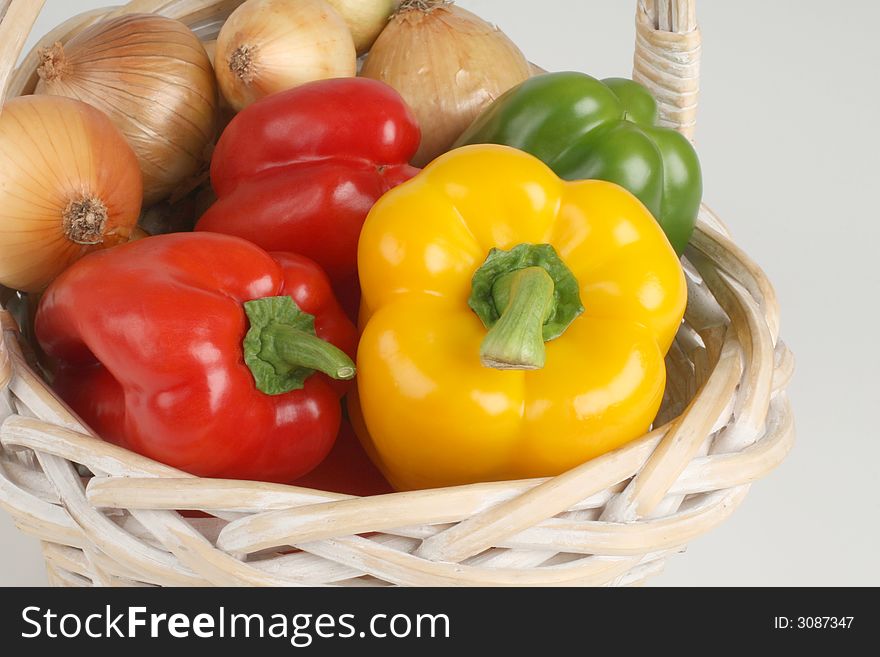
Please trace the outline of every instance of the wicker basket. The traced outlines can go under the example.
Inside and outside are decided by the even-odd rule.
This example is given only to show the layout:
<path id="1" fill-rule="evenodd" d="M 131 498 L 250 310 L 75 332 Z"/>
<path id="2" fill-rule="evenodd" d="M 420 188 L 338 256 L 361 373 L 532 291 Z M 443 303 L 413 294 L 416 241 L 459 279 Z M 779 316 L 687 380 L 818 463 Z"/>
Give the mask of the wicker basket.
<path id="1" fill-rule="evenodd" d="M 793 442 L 793 422 L 784 390 L 794 367 L 791 354 L 778 338 L 779 317 L 775 294 L 763 272 L 731 241 L 722 223 L 705 206 L 684 262 L 688 271 L 689 301 L 685 319 L 667 359 L 669 384 L 654 430 L 636 441 L 552 479 L 499 482 L 362 498 L 273 484 L 196 478 L 99 440 L 69 411 L 28 364 L 27 347 L 10 313 L 1 309 L 0 372 L 0 503 L 15 519 L 18 528 L 41 539 L 50 581 L 54 585 L 554 585 L 637 584 L 661 569 L 666 558 L 728 517 L 744 498 L 752 482 L 768 473 L 785 457 Z M 700 45 L 693 0 L 643 0 L 638 5 L 635 74 L 660 100 L 664 121 L 691 135 L 696 107 Z M 40 45 L 67 39 L 101 17 L 128 12 L 154 12 L 182 20 L 207 40 L 241 0 L 134 0 L 123 8 L 93 11 L 70 20 L 47 35 Z M 43 2 L 39 0 L 0 0 L 0 93 L 8 84 L 8 96 L 30 93 L 35 85 L 35 51 L 14 71 L 9 71 Z M 211 517 L 185 519 L 175 509 L 205 510 Z"/>

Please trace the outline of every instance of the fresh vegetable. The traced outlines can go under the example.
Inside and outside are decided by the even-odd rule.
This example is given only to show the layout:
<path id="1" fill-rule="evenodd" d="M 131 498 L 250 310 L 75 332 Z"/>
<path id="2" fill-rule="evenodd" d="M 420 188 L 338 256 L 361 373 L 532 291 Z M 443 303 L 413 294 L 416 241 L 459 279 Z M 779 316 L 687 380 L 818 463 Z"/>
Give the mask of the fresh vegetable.
<path id="1" fill-rule="evenodd" d="M 385 195 L 373 208 L 364 226 L 358 256 L 363 294 L 356 398 L 348 404 L 354 426 L 392 485 L 403 490 L 494 480 L 554 475 L 619 446 L 645 432 L 660 406 L 665 384 L 664 357 L 679 327 L 686 302 L 686 284 L 680 263 L 656 221 L 635 197 L 618 185 L 599 180 L 564 182 L 535 157 L 505 146 L 481 145 L 462 148 L 440 157 L 415 178 Z"/>
<path id="2" fill-rule="evenodd" d="M 124 135 L 136 153 L 143 175 L 145 204 L 149 205 L 163 199 L 208 162 L 207 148 L 215 135 L 217 93 L 213 70 L 199 39 L 181 22 L 153 14 L 131 14 L 99 22 L 76 35 L 63 46 L 59 43 L 42 51 L 36 93 L 70 97 L 86 102 L 107 114 Z"/>
<path id="3" fill-rule="evenodd" d="M 200 219 L 195 230 L 218 232 L 240 236 L 270 251 L 293 250 L 313 259 L 324 268 L 350 312 L 357 305 L 357 243 L 363 221 L 374 202 L 386 191 L 410 177 L 417 171 L 406 164 L 419 144 L 419 130 L 410 110 L 394 90 L 377 81 L 355 78 L 313 82 L 259 101 L 236 116 L 217 144 L 211 167 L 212 184 L 219 199 Z"/>
<path id="4" fill-rule="evenodd" d="M 444 0 L 404 0 L 395 16 L 375 42 L 363 65 L 361 75 L 388 83 L 398 91 L 413 109 L 422 129 L 422 142 L 412 164 L 422 166 L 449 149 L 485 106 L 513 86 L 531 76 L 530 65 L 516 45 L 497 28 L 471 13 Z"/>
<path id="5" fill-rule="evenodd" d="M 222 94 L 234 109 L 239 110 L 264 97 L 314 80 L 355 76 L 357 64 L 355 49 L 351 33 L 342 17 L 323 0 L 247 0 L 233 12 L 220 30 L 216 47 L 216 74 Z"/>
<path id="6" fill-rule="evenodd" d="M 701 168 L 695 151 L 688 139 L 674 130 L 657 126 L 656 101 L 642 85 L 627 79 L 597 80 L 583 73 L 561 72 L 537 76 L 512 89 L 489 106 L 460 138 L 456 144 L 496 143 L 516 147 L 539 157 L 565 180 L 600 179 L 620 184 L 640 199 L 660 223 L 677 253 L 682 253 L 694 229 L 702 194 Z"/>
<path id="7" fill-rule="evenodd" d="M 345 21 L 352 35 L 356 50 L 359 55 L 368 51 L 380 33 L 384 29 L 399 3 L 399 0 L 324 0 L 334 8 Z"/>
<path id="8" fill-rule="evenodd" d="M 0 110 L 0 285 L 28 292 L 39 292 L 70 264 L 89 252 L 127 242 L 137 222 L 142 196 L 141 176 L 135 155 L 123 136 L 103 113 L 82 102 L 62 97 L 26 96 L 11 100 Z"/>
<path id="9" fill-rule="evenodd" d="M 232 107 L 221 93 L 218 98 L 217 135 L 221 134 L 236 113 L 235 109 Z M 216 69 L 216 50 L 217 44 L 216 40 L 203 41 L 203 46 L 211 64 Z"/>
<path id="10" fill-rule="evenodd" d="M 269 254 L 242 239 L 216 234 L 177 233 L 143 239 L 86 257 L 63 273 L 47 290 L 38 309 L 35 329 L 40 345 L 58 365 L 53 387 L 101 437 L 195 475 L 288 482 L 313 469 L 331 450 L 340 425 L 340 399 L 350 382 L 328 379 L 351 379 L 355 368 L 346 353 L 354 354 L 357 333 L 333 297 L 326 276 L 310 259 L 289 253 Z"/>
<path id="11" fill-rule="evenodd" d="M 295 486 L 359 496 L 379 495 L 393 492 L 392 488 L 372 462 L 364 450 L 349 423 L 343 420 L 339 434 L 331 452 L 313 471 L 293 482 Z"/>

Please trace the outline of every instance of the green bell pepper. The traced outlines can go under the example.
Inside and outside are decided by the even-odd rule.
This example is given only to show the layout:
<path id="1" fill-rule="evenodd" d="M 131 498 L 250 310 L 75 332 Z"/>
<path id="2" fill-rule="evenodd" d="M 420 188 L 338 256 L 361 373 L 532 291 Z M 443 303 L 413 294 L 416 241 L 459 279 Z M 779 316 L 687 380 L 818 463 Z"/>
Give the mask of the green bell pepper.
<path id="1" fill-rule="evenodd" d="M 674 130 L 657 126 L 657 105 L 648 90 L 632 80 L 616 78 L 600 81 L 583 73 L 560 72 L 536 76 L 511 89 L 492 103 L 461 136 L 456 144 L 494 143 L 508 145 L 533 154 L 545 162 L 561 177 L 568 180 L 599 179 L 619 184 L 638 197 L 658 221 L 678 255 L 684 250 L 693 231 L 702 195 L 702 179 L 699 161 L 691 142 Z"/>

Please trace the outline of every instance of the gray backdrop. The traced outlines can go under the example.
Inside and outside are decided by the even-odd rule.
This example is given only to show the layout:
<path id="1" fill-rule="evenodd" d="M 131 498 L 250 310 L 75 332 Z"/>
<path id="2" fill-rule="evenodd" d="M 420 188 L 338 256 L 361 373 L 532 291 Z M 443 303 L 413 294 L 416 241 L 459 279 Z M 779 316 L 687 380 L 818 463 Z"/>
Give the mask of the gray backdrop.
<path id="1" fill-rule="evenodd" d="M 880 585 L 877 482 L 880 478 L 880 444 L 875 413 L 880 400 L 878 334 L 878 277 L 880 145 L 876 28 L 880 21 L 880 4 L 870 0 L 849 0 L 832 4 L 818 0 L 705 0 L 697 6 L 704 42 L 702 90 L 697 141 L 704 169 L 706 200 L 729 225 L 738 243 L 764 267 L 777 289 L 782 307 L 782 334 L 797 356 L 797 373 L 790 388 L 798 434 L 795 450 L 775 473 L 754 485 L 744 504 L 724 525 L 692 543 L 685 555 L 676 556 L 654 583 L 664 585 Z M 578 69 L 599 77 L 629 75 L 633 49 L 635 0 L 459 0 L 459 4 L 498 24 L 532 60 L 550 70 Z M 5 513 L 0 510 L 0 586 L 45 584 L 37 542 L 18 533 Z M 74 13 L 108 4 L 107 0 L 48 0 L 33 34 L 38 36 Z"/>

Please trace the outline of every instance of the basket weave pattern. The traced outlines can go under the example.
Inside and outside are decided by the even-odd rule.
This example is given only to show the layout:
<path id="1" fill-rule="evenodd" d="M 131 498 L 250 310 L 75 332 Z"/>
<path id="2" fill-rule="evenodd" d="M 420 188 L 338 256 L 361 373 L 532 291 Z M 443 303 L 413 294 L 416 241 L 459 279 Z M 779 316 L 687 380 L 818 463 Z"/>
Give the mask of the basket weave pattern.
<path id="1" fill-rule="evenodd" d="M 0 309 L 0 503 L 22 531 L 40 538 L 51 585 L 218 585 L 636 585 L 661 569 L 666 558 L 732 514 L 752 484 L 779 464 L 793 444 L 793 422 L 785 390 L 793 369 L 793 357 L 778 336 L 779 316 L 774 290 L 762 271 L 731 240 L 722 223 L 705 206 L 685 257 L 689 298 L 685 320 L 667 357 L 668 383 L 663 405 L 653 431 L 621 448 L 552 479 L 497 482 L 363 498 L 274 484 L 197 478 L 99 440 L 68 410 L 29 364 L 28 349 L 10 312 Z M 700 42 L 692 0 L 643 0 L 638 4 L 635 76 L 659 98 L 663 122 L 692 136 L 697 102 Z M 154 12 L 184 21 L 203 39 L 213 38 L 225 18 L 243 0 L 134 0 L 122 8 L 85 13 L 56 28 L 36 46 L 65 41 L 100 18 L 126 12 Z M 36 47 L 14 72 L 11 68 L 43 2 L 39 0 L 0 0 L 0 93 L 10 97 L 34 91 Z M 185 518 L 176 509 L 202 510 L 213 517 Z"/>

